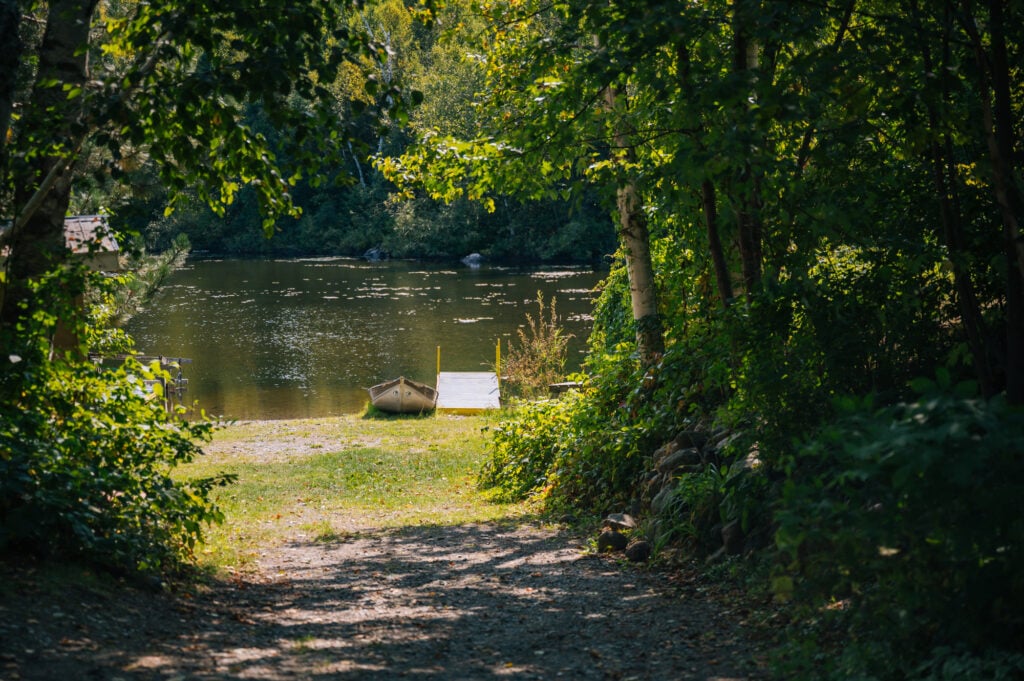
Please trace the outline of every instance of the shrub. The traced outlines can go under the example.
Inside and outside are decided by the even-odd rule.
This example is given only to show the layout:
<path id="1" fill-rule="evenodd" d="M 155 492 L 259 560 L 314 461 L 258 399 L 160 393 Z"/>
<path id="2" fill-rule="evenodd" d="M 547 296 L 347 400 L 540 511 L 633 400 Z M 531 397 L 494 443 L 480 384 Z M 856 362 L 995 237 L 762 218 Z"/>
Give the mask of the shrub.
<path id="1" fill-rule="evenodd" d="M 550 384 L 561 381 L 564 376 L 567 346 L 572 334 L 566 334 L 560 325 L 556 310 L 556 298 L 551 300 L 550 305 L 546 305 L 542 294 L 539 290 L 537 294 L 538 317 L 526 314 L 526 327 L 517 330 L 517 343 L 511 343 L 502 367 L 510 392 L 517 396 L 532 399 L 545 395 Z"/>
<path id="2" fill-rule="evenodd" d="M 206 524 L 222 521 L 223 514 L 209 496 L 214 486 L 230 482 L 230 475 L 190 481 L 175 480 L 171 475 L 173 468 L 202 454 L 198 443 L 210 438 L 211 423 L 190 423 L 166 412 L 161 401 L 143 383 L 156 369 L 148 369 L 130 360 L 117 369 L 108 369 L 74 357 L 49 359 L 49 336 L 56 318 L 43 314 L 34 320 L 35 327 L 4 344 L 11 349 L 0 358 L 0 509 L 0 552 L 12 550 L 27 551 L 46 556 L 77 557 L 126 571 L 168 572 L 189 561 Z"/>
<path id="3" fill-rule="evenodd" d="M 552 466 L 559 457 L 566 443 L 565 436 L 580 401 L 579 393 L 568 393 L 563 400 L 525 404 L 519 407 L 512 418 L 502 421 L 492 429 L 492 437 L 489 443 L 489 455 L 479 478 L 482 487 L 496 490 L 495 496 L 498 500 L 511 501 L 522 499 L 544 487 Z"/>
<path id="4" fill-rule="evenodd" d="M 1001 649 L 1020 650 L 1024 638 L 1024 521 L 1017 510 L 1024 493 L 1024 413 L 999 399 L 988 402 L 952 393 L 944 375 L 939 384 L 917 383 L 926 391 L 919 400 L 872 411 L 864 404 L 846 405 L 846 415 L 820 433 L 788 460 L 786 485 L 775 516 L 779 524 L 777 543 L 790 571 L 776 581 L 784 590 L 795 583 L 795 594 L 819 617 L 822 604 L 838 604 L 827 612 L 829 624 L 846 630 L 850 642 L 844 664 L 861 664 L 859 672 L 884 678 L 908 678 L 941 647 L 960 650 L 969 657 Z M 943 678 L 937 665 L 929 678 Z"/>
<path id="5" fill-rule="evenodd" d="M 228 476 L 184 482 L 171 478 L 171 469 L 202 454 L 197 442 L 209 438 L 211 424 L 175 421 L 143 386 L 144 369 L 132 361 L 112 372 L 87 364 L 48 363 L 24 367 L 21 398 L 0 409 L 0 551 L 16 547 L 44 555 L 79 556 L 105 565 L 147 572 L 168 571 L 189 559 L 206 523 L 221 522 L 223 514 L 209 498 L 212 487 L 229 481 Z"/>
<path id="6" fill-rule="evenodd" d="M 710 536 L 710 531 L 721 519 L 721 506 L 725 479 L 722 471 L 713 465 L 695 473 L 684 473 L 678 476 L 671 493 L 660 513 L 658 537 L 660 542 L 670 541 L 683 543 L 692 548 L 713 546 L 715 539 Z"/>
<path id="7" fill-rule="evenodd" d="M 629 386 L 640 385 L 636 357 L 626 348 L 620 348 L 620 354 L 601 356 L 601 366 L 580 390 L 567 393 L 560 400 L 524 405 L 496 428 L 482 478 L 483 487 L 498 487 L 499 494 L 513 500 L 543 490 L 549 504 L 555 507 L 569 507 L 589 510 L 622 510 L 633 498 L 644 466 L 644 455 L 650 451 L 660 429 L 652 428 L 644 407 L 648 398 L 644 388 L 634 389 Z"/>

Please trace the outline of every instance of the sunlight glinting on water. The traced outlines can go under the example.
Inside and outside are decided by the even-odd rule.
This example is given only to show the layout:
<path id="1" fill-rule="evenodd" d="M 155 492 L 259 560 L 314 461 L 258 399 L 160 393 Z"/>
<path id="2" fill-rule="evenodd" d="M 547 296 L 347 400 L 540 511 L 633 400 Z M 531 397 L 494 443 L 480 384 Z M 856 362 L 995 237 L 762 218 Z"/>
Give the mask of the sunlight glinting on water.
<path id="1" fill-rule="evenodd" d="M 339 258 L 260 261 L 197 261 L 174 273 L 151 306 L 127 325 L 139 352 L 193 358 L 186 371 L 190 382 L 188 401 L 196 400 L 208 413 L 243 419 L 313 417 L 360 411 L 366 400 L 366 387 L 401 374 L 433 384 L 437 347 L 441 346 L 443 371 L 478 371 L 493 368 L 495 341 L 512 339 L 528 313 L 535 315 L 538 289 L 547 301 L 554 299 L 567 332 L 574 335 L 569 360 L 577 362 L 591 326 L 592 290 L 602 276 L 589 270 L 561 269 L 549 272 L 520 272 L 507 268 L 441 269 L 405 262 L 370 263 Z"/>

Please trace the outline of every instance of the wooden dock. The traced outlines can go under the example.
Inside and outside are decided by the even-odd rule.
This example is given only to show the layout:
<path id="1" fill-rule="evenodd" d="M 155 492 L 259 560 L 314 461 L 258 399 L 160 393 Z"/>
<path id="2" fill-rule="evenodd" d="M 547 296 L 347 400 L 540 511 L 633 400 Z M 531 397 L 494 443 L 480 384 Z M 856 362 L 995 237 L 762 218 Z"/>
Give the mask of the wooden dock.
<path id="1" fill-rule="evenodd" d="M 500 401 L 498 377 L 494 372 L 439 372 L 437 380 L 438 397 L 436 407 L 439 412 L 463 414 L 473 414 L 500 408 Z"/>

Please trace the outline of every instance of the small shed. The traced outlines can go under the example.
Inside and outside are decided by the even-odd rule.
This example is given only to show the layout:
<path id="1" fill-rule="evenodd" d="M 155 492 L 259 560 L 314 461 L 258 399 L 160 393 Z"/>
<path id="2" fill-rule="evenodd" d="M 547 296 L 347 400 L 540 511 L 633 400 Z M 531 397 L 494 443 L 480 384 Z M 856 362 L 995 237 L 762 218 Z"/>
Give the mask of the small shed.
<path id="1" fill-rule="evenodd" d="M 67 216 L 64 222 L 65 243 L 73 258 L 81 258 L 91 271 L 112 273 L 124 271 L 121 264 L 119 246 L 109 227 L 106 216 L 99 215 Z M 65 320 L 59 320 L 52 339 L 52 348 L 76 351 L 80 349 L 81 343 Z M 9 253 L 9 247 L 0 244 L 0 265 L 3 265 Z M 11 222 L 0 223 L 0 240 L 11 227 Z M 79 295 L 75 300 L 75 304 L 80 309 L 84 307 L 83 296 Z"/>
<path id="2" fill-rule="evenodd" d="M 70 216 L 65 219 L 64 229 L 66 245 L 74 255 L 83 258 L 91 270 L 103 272 L 117 272 L 122 271 L 119 246 L 109 227 L 106 216 L 98 215 L 88 215 L 86 216 Z"/>
<path id="3" fill-rule="evenodd" d="M 82 258 L 91 271 L 104 272 L 122 272 L 123 268 L 120 261 L 119 245 L 111 232 L 106 216 L 98 215 L 65 217 L 64 227 L 65 243 L 74 256 Z M 0 241 L 11 226 L 11 221 L 0 223 Z M 9 246 L 3 245 L 0 249 L 0 265 L 8 257 Z"/>

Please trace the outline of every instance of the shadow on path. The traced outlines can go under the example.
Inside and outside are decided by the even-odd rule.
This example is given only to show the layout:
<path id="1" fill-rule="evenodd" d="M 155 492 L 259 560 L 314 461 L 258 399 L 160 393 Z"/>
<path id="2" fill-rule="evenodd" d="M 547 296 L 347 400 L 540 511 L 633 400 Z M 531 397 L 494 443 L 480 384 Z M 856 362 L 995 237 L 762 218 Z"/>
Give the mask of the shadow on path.
<path id="1" fill-rule="evenodd" d="M 564 532 L 527 523 L 421 527 L 356 533 L 328 543 L 298 542 L 266 552 L 255 577 L 222 584 L 191 600 L 158 598 L 153 610 L 121 613 L 126 635 L 113 641 L 71 632 L 71 644 L 56 642 L 30 664 L 14 656 L 21 679 L 303 679 L 652 679 L 750 680 L 764 678 L 754 663 L 755 653 L 732 622 L 718 614 L 713 603 L 673 592 L 659 575 L 620 566 L 611 558 L 585 555 L 578 540 Z M 66 675 L 73 663 L 81 675 Z"/>

